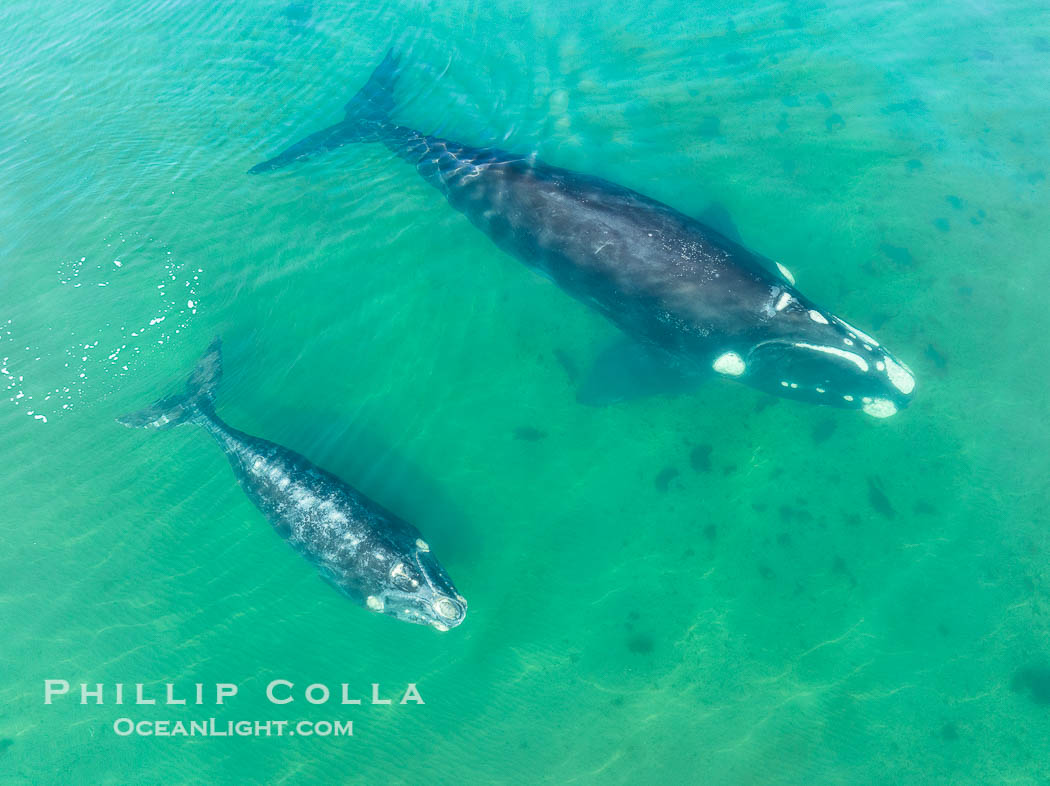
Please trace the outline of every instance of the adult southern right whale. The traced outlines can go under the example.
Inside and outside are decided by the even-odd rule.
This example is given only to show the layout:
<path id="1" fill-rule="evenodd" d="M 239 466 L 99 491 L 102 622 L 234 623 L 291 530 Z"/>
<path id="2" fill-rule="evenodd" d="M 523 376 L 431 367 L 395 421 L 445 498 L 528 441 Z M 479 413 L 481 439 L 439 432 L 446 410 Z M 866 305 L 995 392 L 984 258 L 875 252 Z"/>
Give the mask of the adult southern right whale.
<path id="1" fill-rule="evenodd" d="M 801 295 L 786 267 L 763 257 L 702 222 L 642 194 L 603 179 L 548 165 L 532 157 L 489 148 L 476 148 L 414 130 L 391 120 L 393 92 L 398 76 L 398 58 L 391 49 L 364 87 L 346 104 L 344 120 L 307 137 L 249 171 L 259 174 L 352 142 L 379 142 L 407 161 L 456 208 L 503 249 L 554 281 L 568 294 L 598 310 L 634 340 L 652 350 L 684 377 L 713 371 L 775 395 L 863 411 L 877 417 L 888 417 L 909 403 L 916 381 L 906 366 L 870 336 Z"/>

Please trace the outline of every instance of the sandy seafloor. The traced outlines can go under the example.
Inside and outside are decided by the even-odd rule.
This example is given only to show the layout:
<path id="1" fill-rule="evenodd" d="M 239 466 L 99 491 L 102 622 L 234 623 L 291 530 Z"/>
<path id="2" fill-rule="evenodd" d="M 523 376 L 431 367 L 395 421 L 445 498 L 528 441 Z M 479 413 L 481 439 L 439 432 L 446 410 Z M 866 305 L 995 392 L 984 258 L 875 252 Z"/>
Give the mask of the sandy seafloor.
<path id="1" fill-rule="evenodd" d="M 1050 19 L 1044 3 L 387 3 L 6 3 L 0 10 L 0 360 L 0 631 L 0 783 L 1035 783 L 1050 780 L 1050 559 L 1048 386 Z M 343 105 L 395 38 L 406 54 L 398 118 L 472 144 L 495 144 L 623 183 L 696 216 L 718 204 L 751 247 L 791 268 L 803 293 L 876 336 L 916 371 L 915 403 L 888 421 L 771 398 L 725 380 L 689 393 L 589 408 L 576 402 L 578 379 L 616 332 L 597 315 L 498 250 L 407 166 L 378 145 L 352 146 L 264 178 L 245 171 L 289 142 L 341 118 Z M 465 625 L 446 634 L 377 617 L 352 606 L 275 536 L 235 483 L 224 457 L 201 430 L 128 431 L 113 419 L 173 389 L 214 334 L 224 336 L 227 364 L 217 409 L 234 426 L 295 448 L 417 524 L 471 604 Z M 120 718 L 353 719 L 353 739 L 161 739 L 116 736 L 111 725 Z M 241 693 L 228 707 L 151 708 L 42 703 L 44 678 L 95 683 L 238 682 Z M 418 682 L 425 706 L 269 705 L 263 687 L 274 678 L 395 694 Z"/>

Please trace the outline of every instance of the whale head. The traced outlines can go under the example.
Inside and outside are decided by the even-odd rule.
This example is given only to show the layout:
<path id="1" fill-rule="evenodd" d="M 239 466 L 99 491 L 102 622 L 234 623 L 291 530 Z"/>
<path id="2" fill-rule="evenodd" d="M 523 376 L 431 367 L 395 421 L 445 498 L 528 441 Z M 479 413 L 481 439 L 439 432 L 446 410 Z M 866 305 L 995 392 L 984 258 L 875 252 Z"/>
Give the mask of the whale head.
<path id="1" fill-rule="evenodd" d="M 723 351 L 713 358 L 712 367 L 717 372 L 774 395 L 843 408 L 856 409 L 878 418 L 890 417 L 909 404 L 915 388 L 915 378 L 906 365 L 895 357 L 874 338 L 839 318 L 814 306 L 791 288 L 774 288 L 770 311 L 761 336 Z"/>
<path id="2" fill-rule="evenodd" d="M 417 539 L 408 554 L 384 562 L 390 565 L 385 576 L 364 599 L 364 605 L 371 610 L 392 616 L 403 621 L 431 626 L 440 631 L 446 631 L 463 623 L 468 603 L 458 592 L 446 572 L 430 551 L 429 546 L 421 539 Z"/>

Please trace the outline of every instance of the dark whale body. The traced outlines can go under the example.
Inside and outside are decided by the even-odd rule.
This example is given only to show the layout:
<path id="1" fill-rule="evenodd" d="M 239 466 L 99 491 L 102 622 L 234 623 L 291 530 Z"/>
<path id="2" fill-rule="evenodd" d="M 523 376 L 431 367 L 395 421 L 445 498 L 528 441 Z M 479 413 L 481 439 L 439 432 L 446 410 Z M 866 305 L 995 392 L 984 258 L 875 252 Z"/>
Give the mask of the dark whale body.
<path id="1" fill-rule="evenodd" d="M 909 403 L 915 382 L 909 370 L 871 337 L 803 297 L 786 268 L 754 252 L 706 224 L 642 194 L 600 178 L 548 165 L 534 158 L 487 148 L 477 148 L 416 131 L 391 121 L 392 91 L 398 76 L 396 57 L 390 52 L 362 90 L 347 105 L 344 121 L 311 135 L 249 171 L 258 174 L 351 142 L 380 142 L 408 162 L 458 210 L 503 249 L 553 280 L 570 295 L 598 310 L 634 340 L 654 351 L 684 376 L 714 371 L 776 395 L 890 416 Z"/>
<path id="2" fill-rule="evenodd" d="M 119 419 L 126 426 L 165 429 L 184 423 L 196 423 L 208 431 L 223 450 L 242 489 L 284 539 L 318 567 L 323 576 L 360 605 L 406 621 L 429 625 L 444 631 L 463 622 L 466 604 L 416 528 L 291 449 L 232 428 L 218 417 L 213 408 L 213 392 L 221 372 L 221 348 L 217 339 L 199 362 L 183 394 L 166 397 L 145 410 Z"/>

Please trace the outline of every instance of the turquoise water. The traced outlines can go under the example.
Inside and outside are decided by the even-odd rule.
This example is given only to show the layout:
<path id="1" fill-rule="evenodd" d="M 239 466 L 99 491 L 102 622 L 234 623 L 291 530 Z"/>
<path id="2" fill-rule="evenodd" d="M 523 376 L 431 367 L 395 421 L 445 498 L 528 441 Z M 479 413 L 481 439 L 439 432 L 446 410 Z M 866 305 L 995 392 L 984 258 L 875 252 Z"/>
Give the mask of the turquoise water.
<path id="1" fill-rule="evenodd" d="M 3 363 L 0 586 L 0 783 L 661 783 L 1033 783 L 1049 779 L 1050 676 L 1046 299 L 1050 18 L 1042 4 L 765 3 L 414 3 L 359 6 L 271 3 L 6 3 L 0 11 L 4 111 L 0 118 L 0 359 Z M 622 183 L 694 215 L 719 204 L 751 247 L 789 266 L 803 292 L 878 337 L 917 372 L 913 406 L 889 420 L 772 399 L 724 380 L 690 393 L 589 408 L 576 403 L 576 384 L 615 329 L 493 246 L 413 171 L 379 145 L 351 146 L 263 178 L 245 170 L 311 131 L 334 122 L 393 39 L 404 56 L 399 119 L 471 144 L 494 144 Z M 416 523 L 471 604 L 465 624 L 446 634 L 369 615 L 339 595 L 281 541 L 238 488 L 221 453 L 201 430 L 128 431 L 113 420 L 173 389 L 216 333 L 225 339 L 226 371 L 216 406 L 228 423 L 295 449 Z M 353 720 L 353 738 L 122 738 L 112 727 L 118 719 Z M 43 681 L 176 684 L 236 682 L 240 694 L 223 707 L 83 706 L 67 695 L 44 705 Z M 365 705 L 306 704 L 305 685 L 346 683 Z M 296 683 L 296 703 L 270 705 L 264 687 L 275 678 Z M 419 684 L 424 706 L 395 703 L 409 681 Z M 372 682 L 396 704 L 368 705 Z"/>

